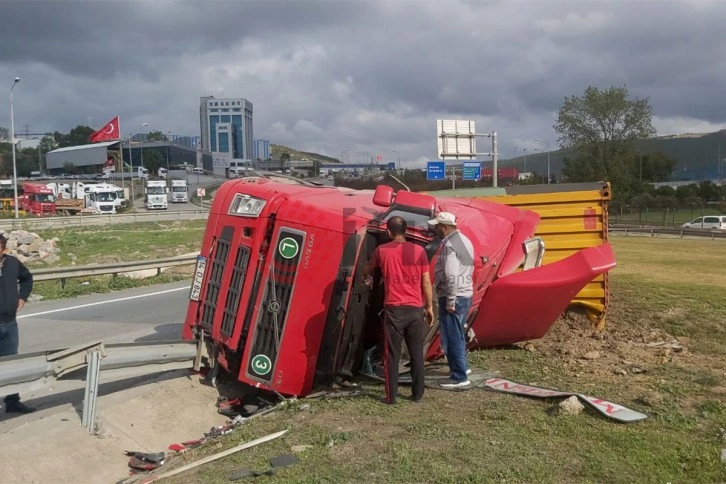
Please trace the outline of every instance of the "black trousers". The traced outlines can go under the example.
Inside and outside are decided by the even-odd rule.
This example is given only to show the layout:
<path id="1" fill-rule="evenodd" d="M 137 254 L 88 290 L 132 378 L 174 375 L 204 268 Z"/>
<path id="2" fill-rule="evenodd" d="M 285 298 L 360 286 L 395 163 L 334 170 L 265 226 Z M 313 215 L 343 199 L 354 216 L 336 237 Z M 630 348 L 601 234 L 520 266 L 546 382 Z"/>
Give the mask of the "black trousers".
<path id="1" fill-rule="evenodd" d="M 412 400 L 420 400 L 424 395 L 424 351 L 423 347 L 424 337 L 426 331 L 423 308 L 411 306 L 394 306 L 385 308 L 384 331 L 384 355 L 383 359 L 386 376 L 385 383 L 387 403 L 395 403 L 398 389 L 399 366 L 402 342 L 405 341 L 411 361 L 410 367 L 412 378 Z"/>

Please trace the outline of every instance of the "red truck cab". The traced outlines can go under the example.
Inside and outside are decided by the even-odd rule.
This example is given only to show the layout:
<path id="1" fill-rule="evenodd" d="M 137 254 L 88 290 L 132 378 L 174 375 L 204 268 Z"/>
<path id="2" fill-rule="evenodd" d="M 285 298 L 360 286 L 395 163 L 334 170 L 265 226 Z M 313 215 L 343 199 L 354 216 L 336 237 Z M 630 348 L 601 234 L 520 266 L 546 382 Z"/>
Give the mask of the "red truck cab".
<path id="1" fill-rule="evenodd" d="M 374 192 L 250 177 L 224 182 L 214 197 L 189 299 L 182 337 L 199 341 L 200 354 L 207 354 L 210 366 L 233 374 L 240 381 L 285 395 L 303 396 L 341 379 L 353 379 L 381 341 L 381 314 L 383 307 L 383 287 L 378 276 L 371 288 L 362 283 L 363 266 L 377 246 L 388 241 L 384 225 L 390 216 L 399 215 L 408 221 L 407 239 L 425 248 L 433 271 L 439 244 L 427 223 L 439 210 L 455 213 L 460 230 L 470 238 L 475 249 L 473 302 L 467 322 L 470 350 L 542 337 L 585 283 L 616 265 L 609 244 L 579 252 L 563 261 L 539 267 L 541 256 L 529 250 L 539 217 L 536 213 L 488 201 L 459 198 L 447 199 L 380 186 Z M 426 336 L 426 355 L 429 360 L 442 356 L 437 321 Z"/>
<path id="2" fill-rule="evenodd" d="M 42 216 L 55 215 L 56 213 L 55 196 L 53 190 L 44 184 L 34 183 L 23 183 L 23 195 L 19 202 L 21 208 L 32 215 Z"/>

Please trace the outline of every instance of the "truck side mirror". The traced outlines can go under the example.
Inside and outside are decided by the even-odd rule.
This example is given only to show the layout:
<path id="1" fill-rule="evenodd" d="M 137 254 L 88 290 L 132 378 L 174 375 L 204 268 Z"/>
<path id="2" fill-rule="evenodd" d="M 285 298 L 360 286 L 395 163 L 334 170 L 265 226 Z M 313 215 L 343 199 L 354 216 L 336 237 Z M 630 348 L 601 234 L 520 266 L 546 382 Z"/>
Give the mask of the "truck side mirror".
<path id="1" fill-rule="evenodd" d="M 390 207 L 393 201 L 394 195 L 392 187 L 385 185 L 380 185 L 376 187 L 376 189 L 373 198 L 373 203 L 378 206 L 385 207 Z"/>

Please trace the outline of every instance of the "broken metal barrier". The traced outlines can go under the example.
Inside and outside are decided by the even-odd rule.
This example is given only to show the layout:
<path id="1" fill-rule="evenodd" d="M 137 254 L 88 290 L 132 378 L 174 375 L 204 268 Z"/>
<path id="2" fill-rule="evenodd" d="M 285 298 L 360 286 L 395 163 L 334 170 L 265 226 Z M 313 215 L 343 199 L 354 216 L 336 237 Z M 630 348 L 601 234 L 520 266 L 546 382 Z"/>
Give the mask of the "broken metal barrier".
<path id="1" fill-rule="evenodd" d="M 197 343 L 183 340 L 175 340 L 152 343 L 131 343 L 106 345 L 101 341 L 90 342 L 67 349 L 11 356 L 0 358 L 0 394 L 24 393 L 53 385 L 64 376 L 74 380 L 72 373 L 85 367 L 86 371 L 85 379 L 86 383 L 83 403 L 82 424 L 90 433 L 94 432 L 99 379 L 101 371 L 134 368 L 143 368 L 143 373 L 154 373 L 180 369 L 192 368 L 197 352 Z"/>
<path id="2" fill-rule="evenodd" d="M 123 273 L 153 269 L 157 269 L 157 275 L 161 273 L 161 268 L 195 264 L 197 260 L 197 255 L 195 254 L 148 260 L 119 262 L 117 263 L 89 265 L 59 268 L 37 269 L 33 271 L 33 277 L 34 281 L 60 280 L 63 288 L 67 279 L 78 277 L 87 277 L 111 274 L 116 275 Z"/>

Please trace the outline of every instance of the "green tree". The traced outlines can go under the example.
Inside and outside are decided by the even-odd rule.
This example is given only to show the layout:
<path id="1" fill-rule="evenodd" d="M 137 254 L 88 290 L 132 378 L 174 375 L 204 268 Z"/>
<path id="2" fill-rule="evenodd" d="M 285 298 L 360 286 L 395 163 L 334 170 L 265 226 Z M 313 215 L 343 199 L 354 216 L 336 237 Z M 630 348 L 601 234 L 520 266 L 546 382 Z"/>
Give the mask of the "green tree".
<path id="1" fill-rule="evenodd" d="M 4 127 L 0 126 L 0 141 L 9 141 L 10 139 L 10 134 L 9 129 L 8 129 Z"/>
<path id="2" fill-rule="evenodd" d="M 590 85 L 581 96 L 567 97 L 559 110 L 554 128 L 559 136 L 558 143 L 562 149 L 573 149 L 578 155 L 570 160 L 570 175 L 566 175 L 573 181 L 596 181 L 600 174 L 610 175 L 616 171 L 613 161 L 630 151 L 633 140 L 648 138 L 656 134 L 652 122 L 652 107 L 647 99 L 629 99 L 628 90 L 624 87 L 612 87 L 602 91 Z M 574 169 L 576 164 L 584 165 L 582 169 Z M 591 178 L 579 178 L 590 174 Z"/>
<path id="3" fill-rule="evenodd" d="M 144 162 L 144 166 L 148 169 L 150 173 L 156 174 L 159 168 L 162 164 L 163 159 L 159 152 L 154 149 L 145 149 L 144 152 L 144 156 L 143 160 Z"/>
<path id="4" fill-rule="evenodd" d="M 60 148 L 88 144 L 89 144 L 89 137 L 95 131 L 91 128 L 83 125 L 79 125 L 74 128 L 66 135 L 63 134 L 57 131 L 53 133 L 53 137 Z"/>
<path id="5" fill-rule="evenodd" d="M 287 152 L 285 152 L 280 155 L 280 160 L 283 161 L 287 162 L 290 161 L 291 157 L 291 155 Z"/>
<path id="6" fill-rule="evenodd" d="M 168 141 L 168 137 L 160 131 L 156 130 L 158 131 L 152 131 L 148 133 L 147 138 L 150 141 L 164 141 L 164 142 Z"/>

